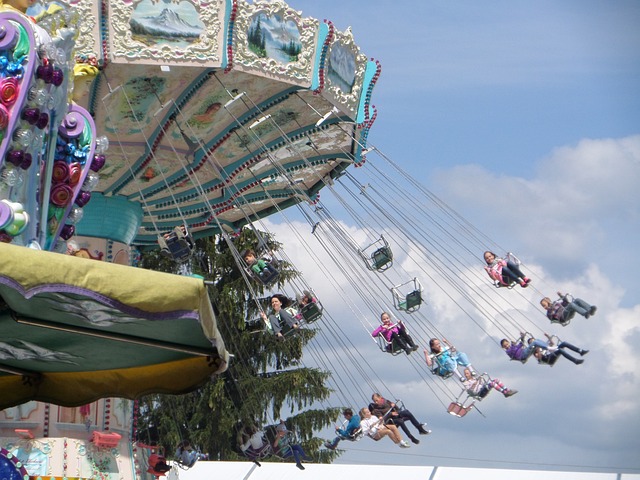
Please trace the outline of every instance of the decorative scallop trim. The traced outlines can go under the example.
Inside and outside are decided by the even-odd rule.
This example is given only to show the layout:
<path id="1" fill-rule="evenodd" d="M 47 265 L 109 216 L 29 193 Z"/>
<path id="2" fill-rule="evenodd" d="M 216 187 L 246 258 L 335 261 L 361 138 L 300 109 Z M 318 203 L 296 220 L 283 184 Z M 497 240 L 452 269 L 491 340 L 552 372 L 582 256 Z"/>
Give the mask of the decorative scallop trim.
<path id="1" fill-rule="evenodd" d="M 49 436 L 50 420 L 50 404 L 46 403 L 48 404 L 45 404 L 44 412 L 43 433 L 43 437 L 46 438 Z"/>
<path id="2" fill-rule="evenodd" d="M 335 33 L 335 28 L 332 22 L 325 19 L 324 23 L 328 25 L 329 30 L 322 47 L 321 50 L 320 62 L 318 71 L 319 81 L 319 85 L 313 92 L 314 95 L 319 95 L 324 88 L 325 84 L 325 67 L 328 50 L 330 45 L 333 40 Z"/>
<path id="3" fill-rule="evenodd" d="M 227 32 L 227 43 L 226 47 L 227 59 L 227 65 L 224 70 L 224 73 L 227 73 L 231 71 L 233 67 L 233 42 L 235 22 L 237 15 L 238 6 L 237 4 L 237 0 L 232 0 L 232 5 Z"/>
<path id="4" fill-rule="evenodd" d="M 361 134 L 359 143 L 362 145 L 367 145 L 367 141 L 370 130 L 377 117 L 377 110 L 375 106 L 371 106 L 373 113 L 371 119 L 364 123 L 362 130 L 362 134 Z M 354 166 L 356 168 L 363 166 L 366 161 L 366 154 L 362 155 L 360 162 L 355 163 Z M 359 147 L 361 153 L 363 151 L 362 147 Z"/>
<path id="5" fill-rule="evenodd" d="M 109 57 L 108 32 L 108 26 L 107 22 L 108 14 L 108 0 L 102 0 L 101 4 L 100 13 L 100 20 L 99 18 L 100 26 L 101 41 L 102 51 L 102 58 L 103 68 L 107 66 Z"/>
<path id="6" fill-rule="evenodd" d="M 104 412 L 103 419 L 103 430 L 105 431 L 109 431 L 110 427 L 111 407 L 111 399 L 106 397 L 105 402 Z"/>
<path id="7" fill-rule="evenodd" d="M 20 473 L 22 480 L 29 480 L 30 476 L 25 466 L 18 457 L 13 454 L 8 450 L 4 448 L 0 448 L 0 455 L 12 463 L 14 467 Z M 10 472 L 6 472 L 10 474 L 10 478 L 14 476 Z"/>
<path id="8" fill-rule="evenodd" d="M 365 119 L 362 123 L 358 125 L 358 128 L 362 128 L 366 126 L 370 120 L 370 113 L 369 108 L 373 89 L 377 81 L 380 76 L 381 70 L 381 65 L 379 61 L 371 58 L 371 62 L 375 62 L 376 70 L 372 78 L 367 87 L 367 90 L 365 95 L 364 106 Z"/>

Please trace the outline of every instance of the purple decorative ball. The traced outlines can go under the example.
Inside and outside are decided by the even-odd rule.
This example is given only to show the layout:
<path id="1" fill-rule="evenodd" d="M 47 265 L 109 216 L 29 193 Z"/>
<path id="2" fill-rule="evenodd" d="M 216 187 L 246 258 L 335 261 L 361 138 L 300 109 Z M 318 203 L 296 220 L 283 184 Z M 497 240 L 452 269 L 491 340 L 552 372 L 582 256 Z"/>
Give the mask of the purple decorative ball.
<path id="1" fill-rule="evenodd" d="M 95 172 L 98 172 L 104 165 L 106 160 L 106 156 L 103 154 L 99 154 L 95 155 L 91 164 L 90 169 Z"/>
<path id="2" fill-rule="evenodd" d="M 41 79 L 46 83 L 48 84 L 52 82 L 53 72 L 53 67 L 49 65 L 42 65 L 37 68 L 36 73 L 37 77 Z"/>
<path id="3" fill-rule="evenodd" d="M 37 108 L 25 108 L 22 113 L 22 118 L 29 123 L 29 124 L 34 125 L 37 123 L 40 116 L 40 110 Z"/>
<path id="4" fill-rule="evenodd" d="M 32 156 L 30 153 L 26 152 L 22 161 L 19 167 L 26 171 L 31 165 L 32 163 Z"/>
<path id="5" fill-rule="evenodd" d="M 61 85 L 64 79 L 64 74 L 62 70 L 58 68 L 55 68 L 52 74 L 52 84 L 57 87 Z"/>
<path id="6" fill-rule="evenodd" d="M 62 228 L 60 233 L 60 237 L 66 241 L 67 240 L 73 236 L 75 232 L 75 225 L 65 224 Z"/>
<path id="7" fill-rule="evenodd" d="M 85 191 L 80 191 L 80 192 L 77 197 L 75 202 L 79 207 L 83 207 L 90 201 L 91 197 L 91 192 Z"/>
<path id="8" fill-rule="evenodd" d="M 37 128 L 42 129 L 46 128 L 48 124 L 49 120 L 49 114 L 45 112 L 42 112 L 39 117 L 36 124 L 35 124 Z"/>
<path id="9" fill-rule="evenodd" d="M 11 163 L 16 166 L 20 166 L 24 158 L 24 152 L 21 150 L 11 150 L 7 155 L 7 161 Z"/>

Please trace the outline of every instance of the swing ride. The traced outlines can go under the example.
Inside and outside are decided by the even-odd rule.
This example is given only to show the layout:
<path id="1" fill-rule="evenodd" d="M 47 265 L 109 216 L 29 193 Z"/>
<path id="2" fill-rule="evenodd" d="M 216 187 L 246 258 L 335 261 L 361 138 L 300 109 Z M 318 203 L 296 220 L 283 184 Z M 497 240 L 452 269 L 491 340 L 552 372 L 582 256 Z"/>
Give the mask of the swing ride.
<path id="1" fill-rule="evenodd" d="M 196 238 L 238 231 L 243 225 L 297 203 L 317 201 L 319 190 L 350 165 L 363 161 L 362 147 L 373 119 L 369 98 L 380 68 L 359 51 L 350 32 L 338 32 L 331 23 L 303 17 L 282 2 L 248 4 L 231 0 L 170 4 L 157 11 L 159 17 L 171 13 L 193 26 L 189 31 L 165 24 L 165 31 L 155 31 L 145 4 L 77 2 L 72 6 L 47 1 L 35 13 L 37 24 L 13 8 L 2 14 L 6 33 L 0 48 L 15 72 L 5 79 L 16 91 L 16 101 L 5 102 L 7 122 L 3 127 L 0 217 L 2 241 L 31 248 L 34 259 L 47 259 L 39 250 L 98 252 L 112 262 L 129 264 L 128 246 L 159 249 L 162 254 L 184 263 L 189 259 Z M 322 305 L 315 301 L 301 307 L 301 319 L 310 324 L 322 316 Z M 285 55 L 273 41 L 273 31 L 284 32 L 294 49 Z M 266 276 L 252 272 L 266 286 L 278 279 L 277 265 L 269 261 Z M 5 299 L 6 319 L 23 313 L 24 307 Z M 244 35 L 252 31 L 266 42 L 266 52 L 256 53 L 256 38 Z M 31 366 L 21 370 L 8 362 L 3 371 L 21 372 L 42 374 Z M 218 350 L 224 360 L 208 371 L 218 371 L 226 362 L 224 348 L 219 342 L 211 352 Z M 71 237 L 83 239 L 85 249 L 75 249 L 66 243 Z M 214 325 L 202 338 L 220 340 Z M 86 289 L 102 296 L 101 286 L 86 285 Z M 76 267 L 61 257 L 61 271 Z M 102 269 L 102 265 L 80 265 L 88 272 Z M 14 290 L 29 297 L 29 289 L 21 286 Z M 39 321 L 51 316 L 46 310 Z M 9 272 L 5 283 L 13 285 Z"/>
<path id="2" fill-rule="evenodd" d="M 281 1 L 248 3 L 236 0 L 165 3 L 160 11 L 148 2 L 96 2 L 80 0 L 71 7 L 44 9 L 37 26 L 19 12 L 1 12 L 0 51 L 19 75 L 8 74 L 2 79 L 20 93 L 0 113 L 6 113 L 0 156 L 0 327 L 11 339 L 0 341 L 0 410 L 35 400 L 72 408 L 98 401 L 106 420 L 112 410 L 99 402 L 107 397 L 136 398 L 149 393 L 185 394 L 226 369 L 230 361 L 203 279 L 184 275 L 170 275 L 129 267 L 132 249 L 154 249 L 188 268 L 196 239 L 220 235 L 233 247 L 232 236 L 270 215 L 294 206 L 303 210 L 313 235 L 369 313 L 384 311 L 391 303 L 400 317 L 395 325 L 408 329 L 419 344 L 444 337 L 425 299 L 421 279 L 429 279 L 429 290 L 442 291 L 475 323 L 476 311 L 489 320 L 489 335 L 508 335 L 528 320 L 502 313 L 490 297 L 503 292 L 487 292 L 466 267 L 475 261 L 439 247 L 467 241 L 467 250 L 484 251 L 487 241 L 377 149 L 372 149 L 403 177 L 401 185 L 373 167 L 366 188 L 347 167 L 364 165 L 368 133 L 376 116 L 369 100 L 381 67 L 360 52 L 350 32 L 338 32 L 330 22 L 306 18 Z M 320 346 L 357 362 L 340 326 L 305 283 L 290 315 L 302 326 L 330 332 L 332 340 Z M 461 393 L 450 372 L 433 381 L 439 357 L 431 369 L 415 356 L 409 357 L 437 401 L 451 414 L 463 418 L 484 397 Z M 279 262 L 259 237 L 253 250 L 233 253 L 244 280 L 270 290 L 280 286 Z M 326 186 L 367 236 L 356 239 L 332 217 L 318 194 Z M 137 476 L 161 476 L 171 468 L 164 457 L 141 445 Z M 94 445 L 97 457 L 122 446 L 102 423 L 104 442 Z M 380 334 L 379 350 L 395 356 L 403 350 Z M 187 18 L 180 28 L 154 23 L 153 18 Z M 271 447 L 245 456 L 255 462 L 278 453 Z M 377 181 L 398 195 L 373 199 Z M 328 371 L 336 370 L 311 349 L 308 356 Z M 354 314 L 368 334 L 373 327 L 366 313 Z M 346 405 L 357 403 L 338 386 L 338 401 Z M 52 46 L 36 46 L 36 39 L 47 39 L 38 28 L 53 36 Z M 392 242 L 411 246 L 394 258 Z M 82 250 L 90 257 L 106 258 L 107 263 L 76 258 Z M 357 369 L 369 386 L 378 382 L 364 370 Z M 408 216 L 422 200 L 420 221 Z M 274 438 L 274 425 L 265 434 L 270 445 Z M 323 265 L 312 248 L 308 258 Z M 83 242 L 84 249 L 72 248 L 74 239 Z M 255 324 L 268 326 L 266 313 Z M 513 287 L 499 278 L 493 285 Z M 82 88 L 82 79 L 90 81 L 90 88 Z M 76 68 L 64 59 L 76 58 Z"/>

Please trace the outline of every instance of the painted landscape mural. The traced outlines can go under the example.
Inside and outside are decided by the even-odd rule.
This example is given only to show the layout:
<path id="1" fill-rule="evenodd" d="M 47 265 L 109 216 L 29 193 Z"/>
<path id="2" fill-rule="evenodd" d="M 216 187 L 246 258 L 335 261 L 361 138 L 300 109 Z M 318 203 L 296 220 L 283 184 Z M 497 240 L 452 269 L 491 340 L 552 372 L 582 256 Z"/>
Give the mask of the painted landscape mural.
<path id="1" fill-rule="evenodd" d="M 355 80 L 356 65 L 355 64 L 355 54 L 340 42 L 337 42 L 332 46 L 328 62 L 327 74 L 329 81 L 346 93 L 351 93 Z"/>
<path id="2" fill-rule="evenodd" d="M 147 44 L 152 43 L 169 43 L 176 46 L 196 42 L 204 30 L 204 25 L 200 20 L 194 5 L 188 2 L 181 2 L 177 4 L 161 2 L 157 4 L 149 0 L 143 0 L 134 7 L 129 24 L 132 32 L 137 40 Z"/>
<path id="3" fill-rule="evenodd" d="M 292 21 L 284 21 L 279 15 L 267 16 L 264 12 L 253 17 L 252 21 L 247 33 L 249 49 L 259 57 L 264 58 L 270 58 L 284 64 L 296 62 L 302 49 L 302 45 L 300 41 L 300 33 L 296 24 Z"/>

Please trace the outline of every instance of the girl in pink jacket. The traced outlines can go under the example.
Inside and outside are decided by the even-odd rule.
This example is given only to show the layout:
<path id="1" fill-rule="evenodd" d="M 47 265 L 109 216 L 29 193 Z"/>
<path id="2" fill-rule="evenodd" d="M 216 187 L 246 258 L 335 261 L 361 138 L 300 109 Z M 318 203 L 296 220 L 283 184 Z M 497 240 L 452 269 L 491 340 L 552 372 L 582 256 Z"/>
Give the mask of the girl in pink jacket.
<path id="1" fill-rule="evenodd" d="M 383 312 L 381 315 L 381 322 L 383 323 L 372 332 L 372 336 L 375 337 L 382 335 L 391 346 L 395 340 L 397 346 L 403 349 L 408 354 L 418 349 L 411 337 L 407 332 L 401 321 L 396 324 L 392 323 L 389 313 Z"/>
<path id="2" fill-rule="evenodd" d="M 496 256 L 496 254 L 490 251 L 484 251 L 484 258 L 487 265 L 484 268 L 492 279 L 500 286 L 509 286 L 513 283 L 519 283 L 523 288 L 528 286 L 531 280 L 525 276 L 516 263 L 508 259 L 503 259 Z"/>

